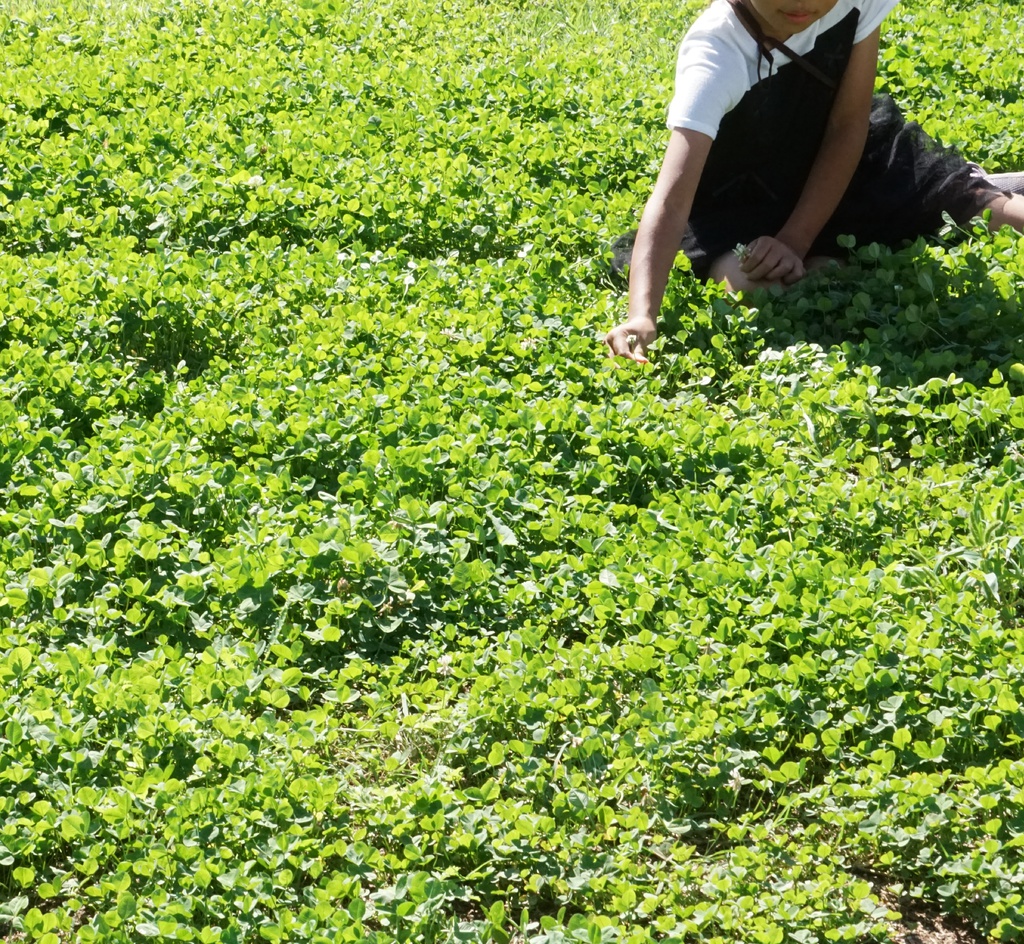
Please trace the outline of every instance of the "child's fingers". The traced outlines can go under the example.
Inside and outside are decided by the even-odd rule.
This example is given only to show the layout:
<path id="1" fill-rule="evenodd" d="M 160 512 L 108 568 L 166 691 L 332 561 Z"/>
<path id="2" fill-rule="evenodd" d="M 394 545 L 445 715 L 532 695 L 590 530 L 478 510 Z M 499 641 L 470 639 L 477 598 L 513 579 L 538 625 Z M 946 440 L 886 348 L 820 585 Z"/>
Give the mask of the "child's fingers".
<path id="1" fill-rule="evenodd" d="M 762 238 L 757 238 L 745 247 L 745 251 L 740 258 L 740 269 L 748 275 L 763 264 L 767 255 L 771 248 L 770 243 Z"/>
<path id="2" fill-rule="evenodd" d="M 773 273 L 778 267 L 778 262 L 770 256 L 764 260 L 760 264 L 748 271 L 747 275 L 753 281 L 762 281 L 771 278 Z"/>
<path id="3" fill-rule="evenodd" d="M 750 244 L 745 258 L 741 261 L 740 268 L 751 280 L 758 281 L 791 283 L 800 279 L 805 274 L 802 259 L 785 243 L 770 237 L 759 237 Z"/>
<path id="4" fill-rule="evenodd" d="M 762 280 L 768 278 L 784 259 L 785 255 L 782 245 L 775 240 L 761 236 L 749 245 L 747 257 L 741 262 L 740 268 L 753 280 Z"/>
<path id="5" fill-rule="evenodd" d="M 611 331 L 605 338 L 605 343 L 608 349 L 609 356 L 614 357 L 624 356 L 629 358 L 630 354 L 627 343 L 620 331 Z"/>
<path id="6" fill-rule="evenodd" d="M 765 252 L 759 263 L 746 272 L 750 278 L 756 281 L 778 279 L 784 271 L 788 271 L 787 260 L 780 252 L 773 248 Z"/>
<path id="7" fill-rule="evenodd" d="M 788 274 L 782 278 L 783 283 L 787 285 L 792 285 L 806 276 L 806 267 L 801 264 L 800 266 L 796 267 Z"/>
<path id="8" fill-rule="evenodd" d="M 802 262 L 796 256 L 784 256 L 768 274 L 765 278 L 770 281 L 782 282 L 787 285 L 799 280 L 805 274 Z"/>
<path id="9" fill-rule="evenodd" d="M 646 351 L 650 339 L 640 332 L 625 325 L 620 325 L 607 334 L 605 341 L 611 357 L 622 357 L 644 363 L 648 362 Z"/>

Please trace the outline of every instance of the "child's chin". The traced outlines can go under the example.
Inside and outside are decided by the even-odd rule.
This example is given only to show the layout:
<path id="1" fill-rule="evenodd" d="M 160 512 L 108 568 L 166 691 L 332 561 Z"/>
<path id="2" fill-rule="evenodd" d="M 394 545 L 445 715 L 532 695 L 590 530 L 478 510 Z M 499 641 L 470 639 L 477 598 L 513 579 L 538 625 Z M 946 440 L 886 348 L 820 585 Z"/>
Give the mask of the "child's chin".
<path id="1" fill-rule="evenodd" d="M 816 18 L 813 14 L 798 16 L 783 14 L 783 18 L 791 29 L 797 32 L 804 30 L 813 23 Z"/>

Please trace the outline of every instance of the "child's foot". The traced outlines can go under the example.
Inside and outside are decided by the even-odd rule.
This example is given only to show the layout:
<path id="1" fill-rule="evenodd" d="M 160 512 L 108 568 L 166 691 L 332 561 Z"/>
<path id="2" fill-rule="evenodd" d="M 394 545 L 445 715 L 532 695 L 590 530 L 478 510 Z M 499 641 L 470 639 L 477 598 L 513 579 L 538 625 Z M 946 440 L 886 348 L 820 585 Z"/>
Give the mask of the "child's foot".
<path id="1" fill-rule="evenodd" d="M 1024 193 L 1012 193 L 1006 194 L 997 194 L 989 205 L 991 216 L 989 220 L 989 227 L 992 231 L 996 231 L 1004 225 L 1008 225 L 1020 232 L 1024 233 Z"/>

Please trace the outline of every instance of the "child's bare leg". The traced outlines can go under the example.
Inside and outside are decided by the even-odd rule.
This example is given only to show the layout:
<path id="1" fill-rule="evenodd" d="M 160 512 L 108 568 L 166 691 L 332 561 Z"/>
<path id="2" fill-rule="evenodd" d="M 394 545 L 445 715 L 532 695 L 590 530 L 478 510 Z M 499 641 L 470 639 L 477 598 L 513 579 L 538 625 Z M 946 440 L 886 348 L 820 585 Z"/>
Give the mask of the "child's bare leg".
<path id="1" fill-rule="evenodd" d="M 989 227 L 993 231 L 997 230 L 1003 225 L 1008 225 L 1024 233 L 1024 195 L 1018 194 L 998 196 L 988 205 L 992 212 Z"/>
<path id="2" fill-rule="evenodd" d="M 778 281 L 760 280 L 752 280 L 740 267 L 740 261 L 734 252 L 728 252 L 717 258 L 711 266 L 709 280 L 723 283 L 728 290 L 735 292 L 749 291 L 758 288 L 769 288 L 776 285 L 786 288 L 786 284 Z M 810 271 L 822 268 L 840 261 L 833 257 L 823 256 L 813 256 L 804 260 L 805 271 Z"/>

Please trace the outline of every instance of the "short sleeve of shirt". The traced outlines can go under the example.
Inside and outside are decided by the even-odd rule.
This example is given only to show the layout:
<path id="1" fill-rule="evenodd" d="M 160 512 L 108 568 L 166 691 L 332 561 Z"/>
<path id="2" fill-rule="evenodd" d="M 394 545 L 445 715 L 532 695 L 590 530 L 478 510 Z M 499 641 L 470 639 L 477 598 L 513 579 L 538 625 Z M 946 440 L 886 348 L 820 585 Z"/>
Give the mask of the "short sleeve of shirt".
<path id="1" fill-rule="evenodd" d="M 861 0 L 856 4 L 860 10 L 860 15 L 854 41 L 859 42 L 869 36 L 878 27 L 900 0 Z"/>
<path id="2" fill-rule="evenodd" d="M 670 128 L 695 130 L 714 138 L 717 134 L 722 117 L 736 106 L 749 88 L 748 68 L 738 44 L 704 30 L 692 30 L 680 46 L 675 78 L 675 92 L 668 109 L 667 123 Z"/>

